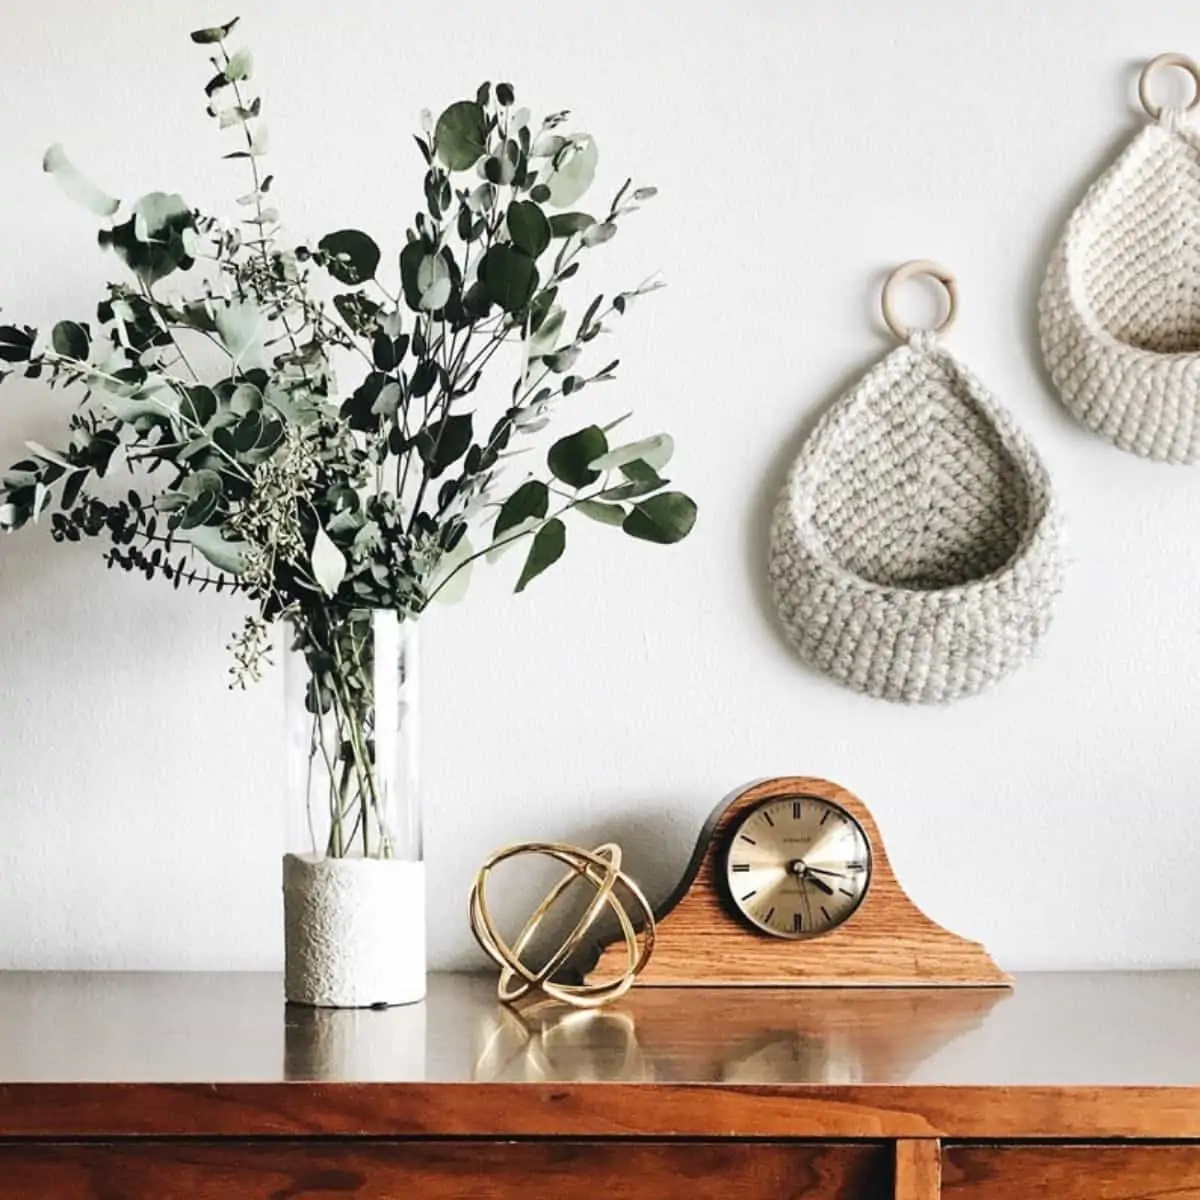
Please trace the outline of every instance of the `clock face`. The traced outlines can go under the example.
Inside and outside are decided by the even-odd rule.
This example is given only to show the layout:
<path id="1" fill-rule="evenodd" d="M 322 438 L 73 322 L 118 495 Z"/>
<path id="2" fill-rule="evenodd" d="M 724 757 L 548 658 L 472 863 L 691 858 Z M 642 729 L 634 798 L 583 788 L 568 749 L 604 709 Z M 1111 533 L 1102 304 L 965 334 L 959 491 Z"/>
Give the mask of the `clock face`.
<path id="1" fill-rule="evenodd" d="M 871 869 L 870 846 L 858 821 L 839 805 L 815 797 L 797 796 L 765 802 L 745 815 L 729 832 L 725 864 L 727 891 L 736 910 L 749 924 L 768 934 L 791 939 L 813 938 L 832 931 L 855 912 L 867 892 Z"/>

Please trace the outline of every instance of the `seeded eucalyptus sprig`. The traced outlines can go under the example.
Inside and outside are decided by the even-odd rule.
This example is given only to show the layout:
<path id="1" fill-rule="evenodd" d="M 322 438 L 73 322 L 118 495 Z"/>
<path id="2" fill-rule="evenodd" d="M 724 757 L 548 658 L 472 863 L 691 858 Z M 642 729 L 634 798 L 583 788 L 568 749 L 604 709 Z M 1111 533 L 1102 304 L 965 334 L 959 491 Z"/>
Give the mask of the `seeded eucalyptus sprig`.
<path id="1" fill-rule="evenodd" d="M 29 455 L 0 476 L 0 529 L 16 530 L 56 506 L 50 523 L 56 540 L 106 537 L 108 564 L 172 582 L 249 593 L 261 613 L 235 641 L 236 677 L 256 676 L 265 650 L 264 624 L 284 616 L 315 665 L 338 649 L 341 630 L 375 607 L 417 617 L 437 594 L 460 590 L 472 563 L 521 542 L 527 547 L 518 592 L 563 555 L 571 512 L 621 529 L 633 538 L 667 545 L 689 534 L 696 505 L 662 476 L 674 446 L 666 433 L 614 447 L 611 425 L 586 424 L 551 444 L 542 471 L 519 474 L 509 463 L 520 442 L 579 404 L 582 391 L 615 378 L 619 359 L 593 365 L 594 343 L 611 332 L 636 299 L 662 286 L 653 279 L 611 297 L 595 296 L 576 319 L 568 316 L 568 287 L 592 252 L 609 242 L 655 190 L 627 183 L 600 210 L 584 204 L 599 163 L 596 142 L 558 111 L 536 125 L 508 83 L 490 84 L 424 121 L 415 142 L 424 164 L 423 202 L 395 256 L 359 229 L 338 229 L 311 245 L 286 242 L 274 203 L 275 179 L 264 168 L 267 134 L 250 51 L 229 47 L 237 20 L 190 35 L 210 52 L 213 72 L 205 87 L 207 113 L 236 141 L 225 157 L 247 171 L 249 189 L 236 200 L 243 215 L 232 223 L 199 212 L 174 193 L 153 192 L 125 206 L 87 180 L 56 145 L 43 162 L 67 193 L 105 221 L 98 240 L 129 270 L 125 281 L 109 284 L 92 320 L 62 320 L 43 335 L 28 325 L 0 324 L 0 366 L 80 393 L 62 449 L 28 443 Z M 486 371 L 505 347 L 518 364 L 504 405 L 487 417 L 475 396 Z M 96 482 L 127 465 L 133 486 L 119 502 L 98 494 Z M 332 367 L 337 354 L 356 365 L 357 377 L 343 389 Z"/>

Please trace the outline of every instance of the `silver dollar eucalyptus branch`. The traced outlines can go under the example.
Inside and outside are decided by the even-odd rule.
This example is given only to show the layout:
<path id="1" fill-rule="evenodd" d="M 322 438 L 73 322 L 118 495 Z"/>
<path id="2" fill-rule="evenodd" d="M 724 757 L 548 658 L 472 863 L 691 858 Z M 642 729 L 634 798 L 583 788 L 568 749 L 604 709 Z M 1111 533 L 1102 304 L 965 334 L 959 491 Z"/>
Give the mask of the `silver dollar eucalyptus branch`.
<path id="1" fill-rule="evenodd" d="M 519 543 L 526 546 L 518 592 L 564 555 L 568 515 L 576 513 L 648 542 L 672 544 L 690 533 L 696 505 L 662 476 L 674 446 L 667 434 L 613 447 L 612 428 L 588 424 L 552 443 L 542 472 L 516 482 L 502 471 L 520 441 L 578 405 L 581 391 L 613 379 L 618 362 L 585 368 L 590 349 L 655 282 L 588 303 L 578 321 L 567 317 L 565 286 L 655 189 L 626 184 L 603 211 L 582 211 L 598 162 L 590 135 L 567 132 L 565 111 L 534 125 L 509 84 L 488 85 L 424 123 L 415 143 L 425 165 L 424 201 L 399 252 L 394 289 L 379 245 L 364 232 L 347 228 L 300 247 L 283 241 L 272 176 L 263 170 L 267 139 L 249 51 L 227 47 L 237 21 L 190 35 L 213 53 L 206 111 L 238 141 L 227 157 L 245 167 L 250 189 L 236 201 L 246 215 L 231 223 L 200 213 L 175 194 L 155 192 L 124 206 L 84 178 L 56 145 L 43 163 L 68 194 L 107 221 L 98 238 L 129 269 L 126 282 L 111 283 L 90 320 L 63 320 L 46 333 L 17 324 L 0 324 L 0 379 L 15 372 L 81 393 L 64 447 L 28 444 L 29 455 L 0 475 L 0 529 L 15 530 L 47 513 L 56 541 L 105 538 L 107 564 L 174 584 L 249 595 L 257 607 L 233 642 L 235 683 L 257 678 L 267 657 L 269 622 L 287 619 L 311 669 L 310 708 L 337 721 L 343 755 L 338 813 L 359 808 L 353 828 L 370 854 L 372 786 L 369 614 L 379 608 L 415 619 L 438 594 L 461 588 L 474 561 Z M 505 345 L 519 361 L 506 401 L 486 418 L 475 397 L 484 371 Z M 95 484 L 125 464 L 133 485 L 122 499 Z M 352 389 L 335 383 L 334 359 L 358 364 Z M 329 853 L 349 853 L 348 827 L 335 820 Z"/>

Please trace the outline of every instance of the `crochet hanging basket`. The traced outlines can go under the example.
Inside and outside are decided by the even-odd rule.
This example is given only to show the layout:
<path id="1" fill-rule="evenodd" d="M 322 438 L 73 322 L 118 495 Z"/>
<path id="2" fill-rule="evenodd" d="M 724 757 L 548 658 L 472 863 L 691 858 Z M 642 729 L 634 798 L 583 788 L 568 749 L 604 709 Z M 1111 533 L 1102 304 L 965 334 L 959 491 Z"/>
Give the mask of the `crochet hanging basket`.
<path id="1" fill-rule="evenodd" d="M 1070 218 L 1048 268 L 1039 303 L 1041 341 L 1046 365 L 1066 407 L 1085 425 L 1127 451 L 1158 461 L 1190 463 L 1200 458 L 1200 137 L 1185 125 L 1185 112 L 1154 105 L 1148 98 L 1148 79 L 1159 66 L 1180 66 L 1192 73 L 1200 100 L 1200 73 L 1190 59 L 1166 54 L 1147 65 L 1140 86 L 1143 105 L 1156 121 L 1138 133 L 1113 165 L 1096 180 Z"/>
<path id="2" fill-rule="evenodd" d="M 893 319 L 884 300 L 890 326 L 906 340 L 827 411 L 795 462 L 775 511 L 768 573 L 783 629 L 800 654 L 818 669 L 871 696 L 902 702 L 948 702 L 977 692 L 1012 672 L 1027 659 L 1049 626 L 1060 579 L 1057 524 L 1048 475 L 1032 445 L 974 376 L 927 332 L 909 333 Z M 907 264 L 900 272 L 935 274 L 950 286 L 953 281 L 929 263 Z"/>

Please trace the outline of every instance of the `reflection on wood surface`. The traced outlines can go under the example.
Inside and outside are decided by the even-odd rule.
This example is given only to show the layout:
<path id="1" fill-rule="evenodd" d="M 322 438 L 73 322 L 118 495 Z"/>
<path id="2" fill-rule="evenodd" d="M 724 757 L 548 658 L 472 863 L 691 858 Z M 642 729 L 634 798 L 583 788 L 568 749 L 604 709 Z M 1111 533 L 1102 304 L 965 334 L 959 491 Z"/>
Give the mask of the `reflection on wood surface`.
<path id="1" fill-rule="evenodd" d="M 473 1079 L 480 1081 L 535 1082 L 539 1081 L 789 1083 L 901 1082 L 924 1060 L 961 1035 L 977 1027 L 992 1008 L 1010 995 L 995 989 L 824 989 L 817 991 L 733 988 L 682 992 L 672 989 L 637 989 L 616 1007 L 596 1012 L 578 1012 L 543 1003 L 514 1010 L 500 1006 L 480 1017 Z"/>

